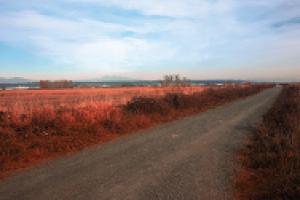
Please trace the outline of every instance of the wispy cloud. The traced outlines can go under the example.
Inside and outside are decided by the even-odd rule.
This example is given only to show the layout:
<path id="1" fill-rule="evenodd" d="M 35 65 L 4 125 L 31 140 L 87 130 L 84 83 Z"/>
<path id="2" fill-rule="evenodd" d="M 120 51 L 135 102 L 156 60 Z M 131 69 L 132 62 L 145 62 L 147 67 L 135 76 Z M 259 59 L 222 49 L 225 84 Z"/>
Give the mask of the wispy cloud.
<path id="1" fill-rule="evenodd" d="M 76 71 L 78 77 L 83 73 L 92 75 L 96 73 L 102 74 L 121 73 L 139 74 L 144 71 L 154 74 L 159 74 L 172 71 L 185 73 L 193 78 L 238 78 L 242 76 L 246 78 L 267 78 L 278 77 L 283 68 L 288 72 L 284 75 L 286 79 L 299 72 L 294 72 L 295 68 L 299 66 L 300 41 L 299 37 L 300 33 L 299 21 L 300 2 L 292 0 L 275 0 L 271 2 L 267 1 L 251 0 L 239 1 L 231 0 L 203 1 L 189 0 L 185 1 L 177 0 L 132 1 L 116 0 L 79 0 L 47 1 L 43 4 L 35 0 L 30 0 L 25 3 L 9 2 L 0 1 L 4 9 L 0 9 L 0 42 L 17 47 L 24 48 L 36 55 L 36 59 L 42 57 L 52 60 L 53 69 L 63 65 L 69 66 Z M 276 69 L 273 74 L 260 75 L 267 70 Z M 213 71 L 225 71 L 222 73 L 210 73 Z M 63 71 L 63 75 L 73 72 Z M 43 72 L 43 66 L 41 66 L 39 73 Z M 243 72 L 248 71 L 248 76 Z"/>

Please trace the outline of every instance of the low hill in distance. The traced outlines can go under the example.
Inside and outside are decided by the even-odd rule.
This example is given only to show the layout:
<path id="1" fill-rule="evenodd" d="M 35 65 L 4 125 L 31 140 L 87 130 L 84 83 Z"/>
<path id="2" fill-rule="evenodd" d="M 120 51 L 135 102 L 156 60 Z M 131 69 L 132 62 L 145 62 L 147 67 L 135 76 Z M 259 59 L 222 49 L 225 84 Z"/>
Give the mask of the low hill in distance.
<path id="1" fill-rule="evenodd" d="M 27 78 L 21 77 L 7 77 L 9 78 L 4 77 L 0 77 L 0 83 L 6 84 L 4 83 L 10 84 L 25 83 L 32 82 L 36 82 L 35 80 L 25 79 Z"/>

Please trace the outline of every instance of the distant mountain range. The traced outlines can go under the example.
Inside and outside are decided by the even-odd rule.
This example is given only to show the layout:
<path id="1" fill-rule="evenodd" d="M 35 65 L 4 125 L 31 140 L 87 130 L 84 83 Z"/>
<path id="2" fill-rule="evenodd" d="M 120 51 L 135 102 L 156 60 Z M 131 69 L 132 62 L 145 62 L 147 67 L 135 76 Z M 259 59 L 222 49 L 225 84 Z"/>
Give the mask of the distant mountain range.
<path id="1" fill-rule="evenodd" d="M 85 79 L 81 80 L 73 80 L 73 82 L 82 83 L 86 82 L 87 83 L 99 82 L 110 83 L 117 84 L 115 83 L 121 82 L 125 83 L 126 82 L 130 83 L 139 82 L 146 82 L 144 83 L 153 82 L 159 82 L 159 80 L 149 80 L 135 79 L 127 77 L 119 76 L 104 76 L 100 78 Z M 31 83 L 38 84 L 36 83 L 40 81 L 39 80 L 35 80 L 29 79 L 22 77 L 7 77 L 9 78 L 4 77 L 0 77 L 0 84 L 22 84 Z M 192 83 L 202 83 L 206 84 L 213 83 L 222 83 L 226 82 L 237 83 L 246 82 L 243 80 L 227 80 L 218 79 L 214 80 L 191 80 Z"/>
<path id="2" fill-rule="evenodd" d="M 81 80 L 72 80 L 75 82 L 127 82 L 140 81 L 142 80 L 133 79 L 128 77 L 118 76 L 104 76 L 100 78 L 85 79 Z M 0 77 L 0 84 L 18 84 L 25 83 L 38 82 L 38 80 L 33 80 L 22 77 Z"/>
<path id="3" fill-rule="evenodd" d="M 141 81 L 139 80 L 127 77 L 119 76 L 104 76 L 100 78 L 87 79 L 81 80 L 78 81 L 81 82 L 121 82 L 119 81 L 124 82 Z"/>
<path id="4" fill-rule="evenodd" d="M 36 81 L 28 79 L 21 77 L 9 77 L 11 78 L 0 77 L 0 83 L 7 84 L 12 84 L 25 83 L 34 82 Z"/>

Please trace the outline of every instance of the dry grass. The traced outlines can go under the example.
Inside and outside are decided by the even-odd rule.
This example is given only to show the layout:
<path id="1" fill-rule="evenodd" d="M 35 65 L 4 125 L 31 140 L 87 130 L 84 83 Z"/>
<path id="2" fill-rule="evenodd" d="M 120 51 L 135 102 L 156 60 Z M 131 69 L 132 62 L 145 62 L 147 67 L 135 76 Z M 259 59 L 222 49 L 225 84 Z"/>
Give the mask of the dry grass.
<path id="1" fill-rule="evenodd" d="M 234 100 L 254 94 L 268 86 L 257 86 L 235 87 L 229 87 L 203 90 L 203 88 L 190 88 L 191 90 L 184 91 L 172 88 L 127 88 L 108 90 L 115 95 L 119 91 L 123 91 L 122 95 L 128 95 L 129 91 L 133 91 L 131 95 L 136 95 L 137 89 L 142 96 L 133 99 L 127 103 L 117 106 L 103 105 L 102 100 L 87 102 L 83 104 L 78 100 L 79 104 L 59 102 L 57 103 L 44 104 L 43 100 L 56 95 L 69 96 L 80 99 L 82 95 L 91 94 L 98 95 L 97 89 L 87 90 L 20 91 L 21 100 L 24 97 L 36 100 L 38 95 L 38 102 L 42 102 L 41 104 L 33 102 L 34 106 L 20 106 L 26 110 L 18 111 L 18 106 L 4 111 L 0 112 L 0 177 L 8 174 L 15 170 L 25 168 L 41 161 L 64 154 L 80 150 L 87 146 L 104 142 L 125 134 L 160 123 L 196 113 Z M 1 101 L 10 104 L 10 99 L 6 96 Z M 6 93 L 11 95 L 12 100 L 15 92 L 9 91 Z M 157 95 L 149 95 L 149 89 Z M 141 93 L 140 89 L 145 89 L 146 93 Z M 195 89 L 202 92 L 192 93 Z M 35 94 L 31 97 L 30 92 Z M 158 95 L 158 91 L 162 93 Z M 47 103 L 51 101 L 46 100 Z M 172 92 L 172 94 L 166 94 Z"/>
<path id="2" fill-rule="evenodd" d="M 204 90 L 204 87 L 197 86 L 183 87 L 155 87 L 127 87 L 105 88 L 84 88 L 64 89 L 42 90 L 12 90 L 0 91 L 0 111 L 19 112 L 27 112 L 36 108 L 44 107 L 51 108 L 56 108 L 62 106 L 84 106 L 92 104 L 112 105 L 116 105 L 123 104 L 127 102 L 131 99 L 136 96 L 147 96 L 152 97 L 164 95 L 171 92 L 178 92 L 186 94 L 190 94 Z"/>
<path id="3" fill-rule="evenodd" d="M 253 136 L 241 153 L 241 157 L 242 169 L 238 175 L 236 184 L 237 192 L 237 199 L 244 200 L 275 200 L 279 199 L 288 200 L 293 200 L 300 199 L 300 87 L 290 86 L 285 88 L 275 103 L 272 109 L 264 116 L 263 120 L 257 129 L 257 133 Z"/>

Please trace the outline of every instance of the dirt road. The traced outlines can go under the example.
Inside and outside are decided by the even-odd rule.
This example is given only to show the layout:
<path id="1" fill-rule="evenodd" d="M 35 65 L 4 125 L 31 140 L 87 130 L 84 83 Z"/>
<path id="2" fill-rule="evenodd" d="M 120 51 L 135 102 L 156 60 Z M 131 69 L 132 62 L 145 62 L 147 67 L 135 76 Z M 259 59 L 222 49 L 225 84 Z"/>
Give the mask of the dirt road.
<path id="1" fill-rule="evenodd" d="M 149 199 L 188 199 L 215 200 L 232 199 L 232 178 L 237 165 L 236 154 L 247 135 L 252 132 L 253 126 L 267 110 L 280 92 L 280 88 L 273 88 L 251 97 L 231 103 L 198 115 L 169 123 L 125 137 L 120 138 L 112 142 L 89 149 L 75 155 L 52 161 L 42 166 L 23 172 L 0 181 L 0 199 L 40 199 L 44 200 L 51 199 L 99 199 L 103 200 L 110 199 L 128 199 L 132 200 L 139 199 L 145 200 Z"/>

